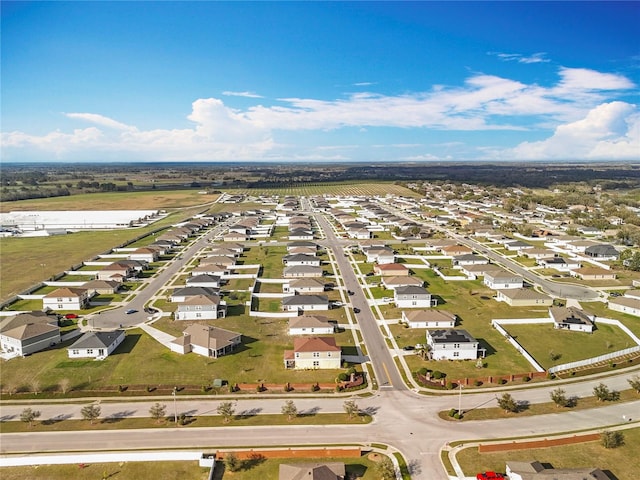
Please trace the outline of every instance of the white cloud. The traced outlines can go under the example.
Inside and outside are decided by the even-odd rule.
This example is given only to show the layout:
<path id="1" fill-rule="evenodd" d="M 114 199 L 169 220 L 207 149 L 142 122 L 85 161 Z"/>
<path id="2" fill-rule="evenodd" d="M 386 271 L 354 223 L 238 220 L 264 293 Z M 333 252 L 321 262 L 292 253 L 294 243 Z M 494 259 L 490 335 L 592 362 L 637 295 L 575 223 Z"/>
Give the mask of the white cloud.
<path id="1" fill-rule="evenodd" d="M 226 96 L 233 96 L 251 98 L 262 98 L 264 97 L 253 92 L 245 91 L 240 92 L 230 91 L 223 91 L 222 94 Z"/>
<path id="2" fill-rule="evenodd" d="M 539 52 L 526 56 L 522 54 L 513 54 L 497 52 L 488 52 L 489 55 L 493 55 L 499 58 L 504 61 L 515 61 L 519 63 L 527 64 L 540 63 L 546 63 L 550 61 L 549 59 L 545 58 L 546 52 Z"/>
<path id="3" fill-rule="evenodd" d="M 205 98 L 194 101 L 188 119 L 194 123 L 193 128 L 143 130 L 95 113 L 66 113 L 67 118 L 91 123 L 96 126 L 67 133 L 56 131 L 43 136 L 35 136 L 20 132 L 2 133 L 2 153 L 19 158 L 21 151 L 51 152 L 63 158 L 66 153 L 88 154 L 110 152 L 129 154 L 136 158 L 213 160 L 260 159 L 279 154 L 285 149 L 306 148 L 302 143 L 286 147 L 275 142 L 273 136 L 279 132 L 318 131 L 323 134 L 345 127 L 354 128 L 366 134 L 375 127 L 461 131 L 509 130 L 514 131 L 544 131 L 555 128 L 555 135 L 544 142 L 523 143 L 510 151 L 514 158 L 546 158 L 554 155 L 581 158 L 588 154 L 606 156 L 608 151 L 615 159 L 626 148 L 637 146 L 637 133 L 624 133 L 622 126 L 630 123 L 630 104 L 612 101 L 618 94 L 634 87 L 634 83 L 622 75 L 562 67 L 555 85 L 545 87 L 488 74 L 473 74 L 460 86 L 435 86 L 429 91 L 392 96 L 369 92 L 354 93 L 344 98 L 326 100 L 311 98 L 281 98 L 276 105 L 256 104 L 243 109 L 231 108 L 220 99 Z M 231 95 L 261 98 L 250 92 L 224 92 Z M 575 146 L 572 155 L 562 147 L 563 143 Z M 589 146 L 580 146 L 577 139 Z M 475 145 L 478 151 L 484 146 Z"/>
<path id="4" fill-rule="evenodd" d="M 364 86 L 371 86 L 377 84 L 374 82 L 359 82 L 351 84 L 354 86 L 359 86 L 357 87 Z"/>
<path id="5" fill-rule="evenodd" d="M 119 130 L 135 130 L 135 127 L 130 126 L 105 116 L 99 114 L 89 113 L 65 113 L 65 116 L 72 119 L 76 119 L 96 124 L 105 127 L 112 129 Z"/>
<path id="6" fill-rule="evenodd" d="M 545 140 L 536 142 L 524 142 L 512 149 L 502 152 L 502 158 L 531 159 L 539 160 L 553 159 L 638 159 L 640 155 L 640 116 L 635 106 L 621 101 L 616 101 L 609 103 L 604 103 L 591 110 L 584 118 L 577 121 L 558 126 L 552 136 Z"/>

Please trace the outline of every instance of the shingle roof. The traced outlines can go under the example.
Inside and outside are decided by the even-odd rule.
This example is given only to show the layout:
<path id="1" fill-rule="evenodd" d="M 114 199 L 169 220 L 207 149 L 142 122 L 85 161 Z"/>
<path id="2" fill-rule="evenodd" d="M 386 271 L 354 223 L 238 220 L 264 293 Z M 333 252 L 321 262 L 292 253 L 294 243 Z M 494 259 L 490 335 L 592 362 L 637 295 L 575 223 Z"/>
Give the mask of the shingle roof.
<path id="1" fill-rule="evenodd" d="M 331 351 L 341 351 L 340 347 L 337 346 L 334 338 L 330 337 L 312 337 L 308 338 L 298 338 L 294 339 L 294 352 L 308 352 Z"/>
<path id="2" fill-rule="evenodd" d="M 441 329 L 437 330 L 429 330 L 428 335 L 434 343 L 471 343 L 476 342 L 476 339 L 472 336 L 465 330 L 459 329 Z"/>
<path id="3" fill-rule="evenodd" d="M 109 332 L 88 332 L 84 334 L 75 342 L 67 349 L 105 348 L 106 348 L 114 342 L 119 337 L 125 334 L 123 329 Z"/>

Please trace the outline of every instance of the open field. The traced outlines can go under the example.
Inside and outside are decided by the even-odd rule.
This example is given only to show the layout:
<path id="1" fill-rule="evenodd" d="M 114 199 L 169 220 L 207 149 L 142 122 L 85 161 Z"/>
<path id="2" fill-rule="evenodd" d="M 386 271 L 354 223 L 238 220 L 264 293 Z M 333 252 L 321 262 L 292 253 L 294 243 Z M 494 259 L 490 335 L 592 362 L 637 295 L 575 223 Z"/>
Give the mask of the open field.
<path id="1" fill-rule="evenodd" d="M 419 194 L 401 185 L 397 185 L 391 182 L 384 182 L 357 183 L 345 182 L 346 183 L 334 182 L 330 183 L 278 188 L 232 189 L 225 188 L 224 192 L 233 195 L 262 196 L 296 196 L 337 195 L 347 196 L 354 195 L 365 195 L 370 196 L 391 194 L 410 197 L 419 197 Z"/>
<path id="2" fill-rule="evenodd" d="M 198 467 L 198 462 L 134 462 L 91 464 L 82 469 L 75 464 L 26 467 L 7 467 L 2 469 L 3 480 L 22 480 L 26 478 L 37 480 L 66 480 L 70 478 L 77 480 L 95 480 L 106 472 L 109 477 L 142 480 L 154 480 L 159 478 L 165 480 L 204 480 L 208 479 L 209 469 Z M 279 465 L 285 463 L 314 463 L 322 460 L 317 458 L 269 459 L 265 458 L 247 460 L 243 464 L 243 468 L 236 472 L 230 472 L 225 469 L 224 461 L 217 461 L 213 480 L 253 480 L 276 479 L 278 475 Z M 360 480 L 374 480 L 378 478 L 375 473 L 375 462 L 364 456 L 359 458 L 348 457 L 344 458 L 330 458 L 325 461 L 345 463 L 347 475 L 353 474 Z"/>
<path id="3" fill-rule="evenodd" d="M 624 430 L 625 442 L 623 446 L 613 449 L 605 449 L 598 441 L 529 450 L 517 450 L 489 453 L 478 453 L 477 448 L 468 448 L 458 453 L 457 458 L 466 476 L 489 470 L 500 472 L 504 472 L 506 461 L 530 461 L 537 460 L 543 463 L 549 463 L 556 468 L 598 467 L 603 470 L 610 470 L 618 480 L 637 480 L 640 469 L 640 455 L 638 455 L 638 446 L 640 442 L 640 428 Z"/>

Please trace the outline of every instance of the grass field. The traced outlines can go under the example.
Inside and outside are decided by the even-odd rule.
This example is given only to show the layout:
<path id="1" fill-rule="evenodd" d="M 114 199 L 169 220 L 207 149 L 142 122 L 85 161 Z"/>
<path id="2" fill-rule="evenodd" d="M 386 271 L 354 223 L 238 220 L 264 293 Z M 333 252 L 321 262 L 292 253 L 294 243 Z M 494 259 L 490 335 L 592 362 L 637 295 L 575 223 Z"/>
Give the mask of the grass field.
<path id="1" fill-rule="evenodd" d="M 467 448 L 458 453 L 457 458 L 465 474 L 469 476 L 476 473 L 490 470 L 504 473 L 506 461 L 530 461 L 537 460 L 543 463 L 549 463 L 556 468 L 598 467 L 603 470 L 610 470 L 618 480 L 636 480 L 640 471 L 640 455 L 638 455 L 638 445 L 640 445 L 640 428 L 624 430 L 625 442 L 623 446 L 613 449 L 605 449 L 598 441 L 546 448 L 488 453 L 478 453 L 477 448 Z"/>
<path id="2" fill-rule="evenodd" d="M 77 464 L 65 465 L 55 465 L 31 467 L 6 467 L 2 469 L 3 480 L 23 480 L 27 478 L 35 480 L 66 480 L 72 478 L 76 480 L 93 480 L 104 478 L 104 473 L 109 478 L 117 478 L 143 480 L 204 480 L 208 478 L 209 470 L 198 466 L 198 462 L 131 462 L 92 464 L 80 469 Z M 279 465 L 285 463 L 316 463 L 323 459 L 313 458 L 273 459 L 262 458 L 244 462 L 241 469 L 235 472 L 229 472 L 222 461 L 217 462 L 214 472 L 213 480 L 255 480 L 274 479 L 278 478 Z M 376 462 L 363 456 L 359 458 L 330 458 L 325 461 L 345 463 L 346 474 L 362 480 L 376 480 L 375 467 Z"/>
<path id="3" fill-rule="evenodd" d="M 262 195 L 266 196 L 275 195 L 282 197 L 287 196 L 306 196 L 306 197 L 318 195 L 361 195 L 370 196 L 391 194 L 409 197 L 419 197 L 419 194 L 401 185 L 396 185 L 391 182 L 353 183 L 335 183 L 331 183 L 268 189 L 225 189 L 225 192 L 234 195 L 258 196 Z"/>

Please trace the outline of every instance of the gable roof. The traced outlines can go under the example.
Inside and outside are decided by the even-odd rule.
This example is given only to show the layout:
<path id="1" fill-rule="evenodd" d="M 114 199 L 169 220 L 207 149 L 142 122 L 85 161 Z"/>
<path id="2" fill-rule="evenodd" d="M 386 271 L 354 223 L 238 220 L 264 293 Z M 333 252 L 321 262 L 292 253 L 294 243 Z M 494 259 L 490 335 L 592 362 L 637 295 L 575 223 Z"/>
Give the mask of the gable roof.
<path id="1" fill-rule="evenodd" d="M 191 337 L 187 339 L 183 339 L 183 343 L 188 342 L 193 345 L 205 347 L 211 349 L 217 350 L 233 344 L 235 339 L 237 339 L 242 334 L 220 328 L 211 326 L 195 324 L 186 328 L 183 332 L 185 337 Z"/>
<path id="2" fill-rule="evenodd" d="M 306 328 L 323 327 L 327 327 L 331 326 L 331 321 L 329 318 L 322 316 L 312 316 L 305 315 L 301 316 L 295 317 L 289 319 L 289 328 Z"/>
<path id="3" fill-rule="evenodd" d="M 2 334 L 8 337 L 20 340 L 24 340 L 42 335 L 48 333 L 55 333 L 59 332 L 59 327 L 46 323 L 30 323 L 21 325 L 11 329 L 3 331 Z"/>
<path id="4" fill-rule="evenodd" d="M 573 307 L 550 307 L 549 312 L 552 319 L 557 323 L 576 324 L 593 325 L 593 321 L 587 313 L 580 309 Z"/>
<path id="5" fill-rule="evenodd" d="M 425 310 L 403 311 L 403 316 L 406 317 L 409 322 L 437 322 L 441 321 L 445 322 L 454 321 L 456 320 L 456 315 L 449 312 L 439 310 L 435 309 L 428 309 L 430 310 Z"/>
<path id="6" fill-rule="evenodd" d="M 294 352 L 309 352 L 332 351 L 342 351 L 336 344 L 334 337 L 310 337 L 308 338 L 298 338 L 294 339 Z"/>
<path id="7" fill-rule="evenodd" d="M 291 306 L 300 305 L 323 305 L 328 303 L 328 297 L 323 295 L 294 295 L 287 297 L 282 298 L 282 304 Z"/>
<path id="8" fill-rule="evenodd" d="M 125 335 L 124 330 L 114 330 L 116 331 L 106 332 L 102 331 L 98 332 L 86 332 L 67 349 L 106 348 L 118 338 Z"/>
<path id="9" fill-rule="evenodd" d="M 66 298 L 81 297 L 86 295 L 86 290 L 81 288 L 61 287 L 47 294 L 44 298 Z"/>
<path id="10" fill-rule="evenodd" d="M 418 286 L 410 285 L 408 286 L 401 286 L 395 289 L 396 295 L 431 295 L 424 287 Z"/>
<path id="11" fill-rule="evenodd" d="M 278 480 L 342 480 L 345 475 L 345 467 L 344 463 L 333 462 L 324 464 L 318 463 L 281 464 L 279 468 L 279 475 Z"/>
<path id="12" fill-rule="evenodd" d="M 539 292 L 531 288 L 518 288 L 516 289 L 502 289 L 498 290 L 502 295 L 509 298 L 513 300 L 546 300 L 552 298 L 547 295 Z"/>
<path id="13" fill-rule="evenodd" d="M 455 343 L 473 343 L 477 340 L 465 330 L 461 329 L 439 329 L 437 330 L 428 330 L 427 334 L 434 343 L 442 344 Z"/>

